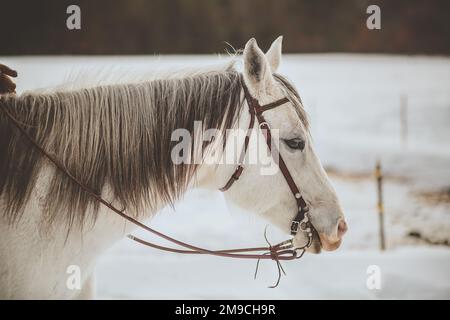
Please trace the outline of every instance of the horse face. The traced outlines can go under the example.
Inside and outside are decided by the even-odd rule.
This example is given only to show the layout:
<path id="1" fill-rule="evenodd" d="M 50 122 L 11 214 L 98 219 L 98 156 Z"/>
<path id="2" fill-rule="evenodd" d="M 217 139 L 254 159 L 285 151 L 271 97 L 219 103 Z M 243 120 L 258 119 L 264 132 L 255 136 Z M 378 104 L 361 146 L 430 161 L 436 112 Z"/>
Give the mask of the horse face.
<path id="1" fill-rule="evenodd" d="M 300 100 L 291 95 L 294 101 L 264 112 L 264 116 L 276 139 L 278 135 L 278 149 L 310 209 L 309 214 L 311 222 L 314 228 L 313 244 L 309 251 L 319 253 L 321 248 L 328 250 L 334 250 L 338 248 L 347 229 L 343 213 L 335 192 L 318 158 L 315 153 Z M 241 178 L 225 194 L 227 199 L 250 211 L 257 212 L 287 233 L 289 233 L 291 221 L 297 213 L 296 202 L 280 170 L 274 170 L 273 173 L 268 173 L 267 167 L 261 163 L 246 166 Z M 279 76 L 273 75 L 281 61 L 281 49 L 282 37 L 278 37 L 265 55 L 258 46 L 255 39 L 251 39 L 246 45 L 244 51 L 244 80 L 251 94 L 262 105 L 281 99 L 287 95 L 286 85 Z M 261 150 L 268 150 L 260 130 L 256 151 L 251 143 L 247 153 L 256 152 L 261 155 Z M 296 246 L 302 246 L 307 242 L 307 235 L 299 231 L 294 240 Z M 249 114 L 244 109 L 239 121 L 241 129 L 245 129 L 249 122 Z M 231 174 L 229 169 L 223 176 L 224 182 Z M 303 117 L 298 113 L 303 111 Z"/>

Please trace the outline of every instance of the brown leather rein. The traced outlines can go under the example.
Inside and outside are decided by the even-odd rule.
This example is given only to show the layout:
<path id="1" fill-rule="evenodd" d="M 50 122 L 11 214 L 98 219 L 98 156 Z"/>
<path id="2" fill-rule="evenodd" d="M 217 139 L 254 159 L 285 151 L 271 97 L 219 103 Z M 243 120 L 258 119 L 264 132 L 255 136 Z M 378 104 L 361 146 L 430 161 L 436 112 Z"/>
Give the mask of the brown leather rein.
<path id="1" fill-rule="evenodd" d="M 204 254 L 230 258 L 253 259 L 258 259 L 257 269 L 260 259 L 268 259 L 276 261 L 279 275 L 276 284 L 270 287 L 276 287 L 280 281 L 281 271 L 284 272 L 279 260 L 292 260 L 301 258 L 305 252 L 312 244 L 312 231 L 308 216 L 308 207 L 300 193 L 285 163 L 279 154 L 278 165 L 296 201 L 298 212 L 291 224 L 291 233 L 294 237 L 300 229 L 308 235 L 308 242 L 303 247 L 295 247 L 292 238 L 272 246 L 267 240 L 268 246 L 263 247 L 243 248 L 219 250 L 211 250 L 196 246 L 173 238 L 146 225 L 125 213 L 124 210 L 120 210 L 100 195 L 82 183 L 61 163 L 40 146 L 22 126 L 20 122 L 5 108 L 0 108 L 27 140 L 74 183 L 97 201 L 131 223 L 159 237 L 183 248 L 181 249 L 155 244 L 129 234 L 128 238 L 146 246 L 165 251 L 186 254 Z M 235 171 L 221 191 L 226 191 L 238 180 L 243 171 L 243 161 L 249 145 L 250 133 L 254 126 L 256 117 L 265 137 L 269 150 L 275 147 L 272 142 L 270 129 L 262 114 L 264 112 L 290 102 L 286 97 L 269 104 L 261 106 L 258 101 L 251 96 L 241 76 L 241 82 L 251 117 L 248 132 L 244 142 L 244 147 L 241 153 L 239 164 Z"/>

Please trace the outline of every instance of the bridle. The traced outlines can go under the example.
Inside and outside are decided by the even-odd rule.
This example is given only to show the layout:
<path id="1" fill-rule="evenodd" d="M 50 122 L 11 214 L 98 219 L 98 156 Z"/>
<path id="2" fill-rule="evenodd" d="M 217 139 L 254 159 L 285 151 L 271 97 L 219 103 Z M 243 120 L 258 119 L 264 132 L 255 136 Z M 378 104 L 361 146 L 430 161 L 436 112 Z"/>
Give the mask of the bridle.
<path id="1" fill-rule="evenodd" d="M 241 152 L 238 165 L 224 187 L 220 188 L 220 191 L 225 192 L 239 179 L 244 169 L 243 163 L 247 152 L 250 138 L 249 133 L 253 130 L 255 123 L 255 116 L 258 122 L 259 126 L 264 135 L 268 149 L 273 153 L 273 149 L 275 149 L 276 145 L 272 143 L 272 137 L 270 128 L 263 115 L 264 112 L 275 108 L 291 101 L 285 97 L 271 103 L 261 106 L 258 101 L 250 93 L 241 76 L 241 82 L 244 92 L 245 98 L 249 107 L 250 118 L 250 122 L 244 142 L 244 146 Z M 286 181 L 295 199 L 298 209 L 298 213 L 291 222 L 290 230 L 293 237 L 301 230 L 307 233 L 310 239 L 312 236 L 312 231 L 307 213 L 309 212 L 309 208 L 294 181 L 280 153 L 276 150 L 275 150 L 278 157 L 278 166 Z"/>
<path id="2" fill-rule="evenodd" d="M 266 239 L 268 246 L 262 247 L 213 250 L 203 248 L 178 240 L 145 225 L 116 207 L 111 202 L 106 200 L 100 195 L 85 185 L 76 177 L 59 161 L 40 146 L 22 126 L 20 122 L 14 117 L 6 107 L 0 108 L 27 140 L 74 183 L 93 198 L 100 203 L 131 223 L 159 237 L 183 248 L 181 249 L 159 245 L 142 239 L 132 235 L 128 235 L 129 238 L 146 246 L 165 251 L 186 254 L 204 254 L 231 258 L 250 259 L 258 259 L 257 267 L 261 259 L 276 261 L 278 269 L 278 279 L 275 285 L 270 287 L 276 287 L 279 283 L 283 269 L 280 263 L 281 260 L 292 260 L 301 258 L 305 252 L 312 244 L 312 228 L 308 216 L 308 207 L 293 179 L 281 155 L 279 154 L 278 165 L 296 201 L 298 211 L 291 223 L 291 235 L 295 236 L 300 230 L 308 235 L 308 241 L 304 246 L 294 247 L 293 238 L 274 245 L 270 244 Z M 249 107 L 250 119 L 249 128 L 240 157 L 239 164 L 234 172 L 221 191 L 225 192 L 238 180 L 244 170 L 243 163 L 249 144 L 249 133 L 254 127 L 256 118 L 265 137 L 268 148 L 272 151 L 273 146 L 270 129 L 263 116 L 263 112 L 281 106 L 291 100 L 283 98 L 271 103 L 261 106 L 257 100 L 251 96 L 241 76 L 240 79 L 245 98 Z"/>

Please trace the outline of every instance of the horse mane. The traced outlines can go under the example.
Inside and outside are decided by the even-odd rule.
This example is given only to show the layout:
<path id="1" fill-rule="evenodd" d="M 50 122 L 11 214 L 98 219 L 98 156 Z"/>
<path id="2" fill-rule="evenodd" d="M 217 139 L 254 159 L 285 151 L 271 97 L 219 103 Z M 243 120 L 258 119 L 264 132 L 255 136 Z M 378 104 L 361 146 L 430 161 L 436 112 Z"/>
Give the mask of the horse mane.
<path id="1" fill-rule="evenodd" d="M 130 214 L 136 214 L 145 208 L 156 208 L 159 202 L 172 204 L 184 194 L 198 167 L 196 163 L 176 165 L 171 159 L 171 150 L 177 142 L 171 141 L 171 134 L 176 129 L 185 128 L 194 136 L 194 121 L 202 121 L 203 129 L 216 128 L 224 132 L 234 126 L 243 102 L 241 76 L 232 62 L 222 69 L 196 72 L 157 79 L 80 88 L 72 85 L 25 93 L 19 96 L 10 95 L 0 96 L 0 108 L 7 108 L 34 140 L 66 167 L 68 171 L 87 187 L 100 195 L 107 185 L 111 190 L 111 197 Z M 14 126 L 0 111 L 0 200 L 5 206 L 3 213 L 11 224 L 20 220 L 43 166 L 49 162 Z M 70 228 L 76 221 L 82 225 L 90 211 L 94 222 L 97 215 L 99 203 L 77 186 L 62 172 L 55 170 L 51 176 L 45 196 L 39 200 L 48 222 L 58 219 L 64 219 Z M 295 107 L 303 124 L 308 128 L 307 117 L 295 88 L 282 76 L 274 75 Z"/>
<path id="2" fill-rule="evenodd" d="M 226 129 L 231 128 L 235 122 L 242 104 L 240 76 L 231 63 L 226 69 L 215 71 L 197 72 L 183 76 L 130 83 L 98 86 L 74 90 L 57 89 L 53 92 L 29 92 L 16 97 L 12 95 L 0 97 L 0 107 L 8 109 L 39 145 L 56 158 L 87 187 L 99 194 L 107 184 L 114 199 L 124 208 L 137 212 L 143 208 L 156 206 L 155 199 L 164 203 L 172 203 L 184 193 L 197 169 L 197 164 L 174 165 L 171 159 L 171 150 L 176 142 L 170 140 L 174 129 L 185 128 L 193 135 L 195 120 L 201 121 L 205 129 L 211 128 Z M 14 222 L 20 218 L 35 186 L 41 168 L 46 161 L 37 149 L 30 144 L 0 111 L 0 196 L 5 206 L 4 213 L 9 221 Z M 65 176 L 63 172 L 55 171 L 51 178 L 46 195 L 41 203 L 50 221 L 58 217 L 66 219 L 71 226 L 75 221 L 83 222 L 89 209 L 96 214 L 99 204 Z"/>

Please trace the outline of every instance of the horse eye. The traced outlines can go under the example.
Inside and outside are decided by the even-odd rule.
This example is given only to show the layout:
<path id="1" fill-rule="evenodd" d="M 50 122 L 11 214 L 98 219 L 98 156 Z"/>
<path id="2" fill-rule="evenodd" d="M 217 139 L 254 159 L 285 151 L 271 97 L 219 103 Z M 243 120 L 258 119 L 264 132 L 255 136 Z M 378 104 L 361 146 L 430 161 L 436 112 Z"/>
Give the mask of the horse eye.
<path id="1" fill-rule="evenodd" d="M 289 148 L 296 150 L 303 150 L 305 146 L 305 141 L 299 138 L 293 138 L 295 139 L 284 140 L 286 144 L 287 144 Z"/>

